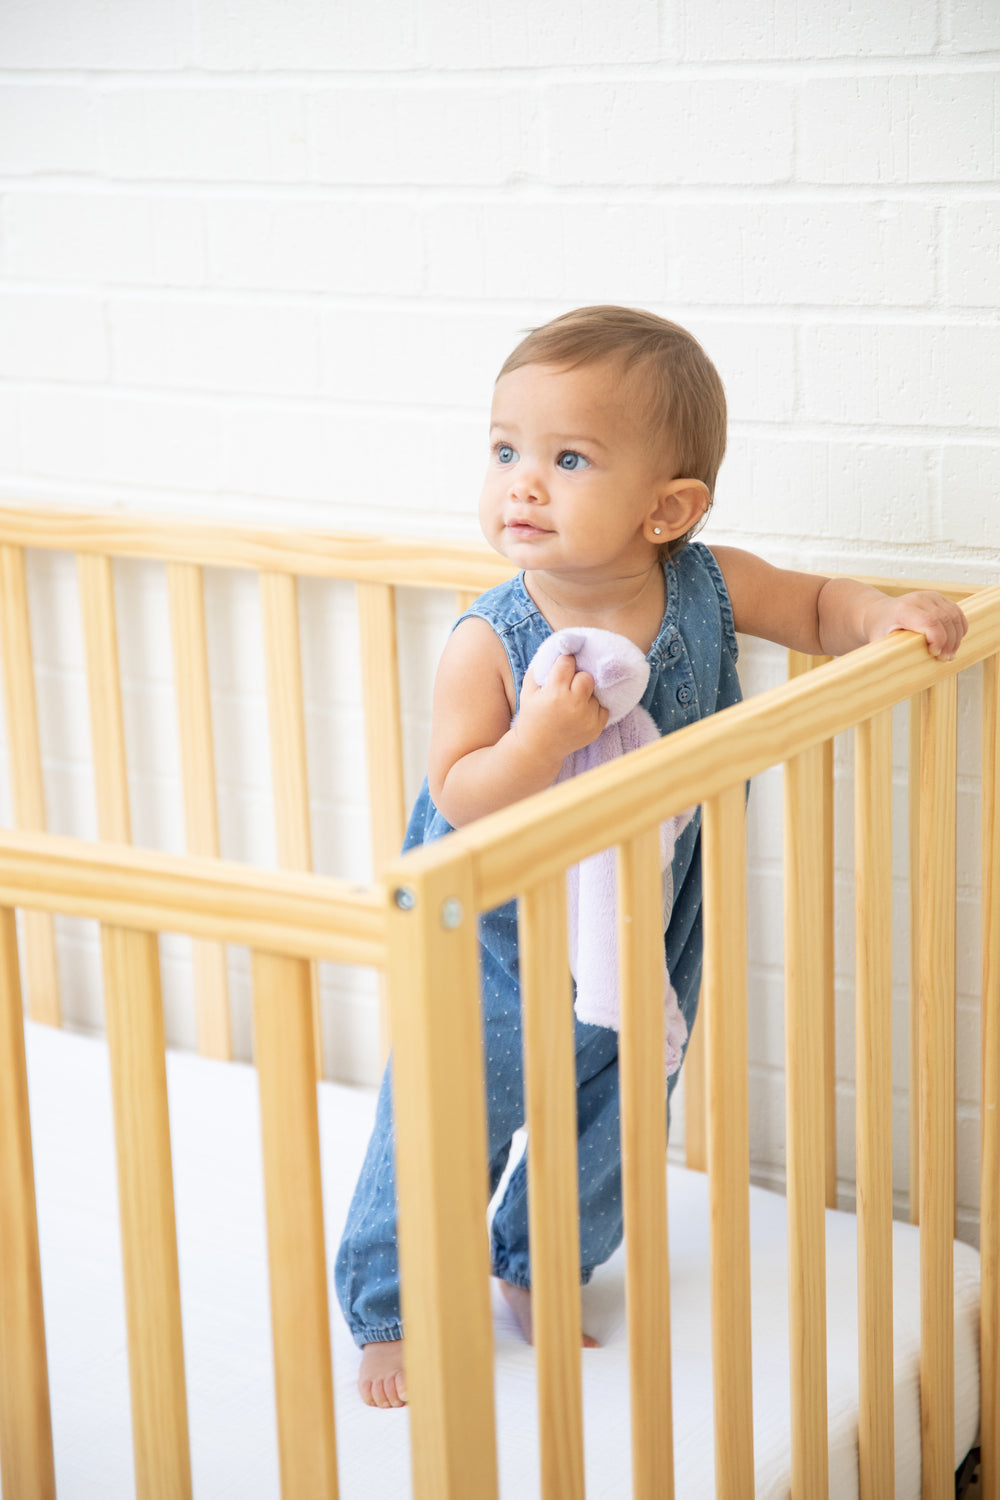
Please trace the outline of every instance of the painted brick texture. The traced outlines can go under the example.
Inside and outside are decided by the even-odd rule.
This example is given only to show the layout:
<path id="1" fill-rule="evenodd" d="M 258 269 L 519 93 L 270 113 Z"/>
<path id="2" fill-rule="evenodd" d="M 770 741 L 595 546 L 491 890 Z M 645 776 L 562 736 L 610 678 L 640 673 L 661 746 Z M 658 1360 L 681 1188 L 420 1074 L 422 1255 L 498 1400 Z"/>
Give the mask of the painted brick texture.
<path id="1" fill-rule="evenodd" d="M 709 535 L 797 566 L 992 582 L 1000 569 L 1000 135 L 1000 26 L 992 0 L 892 0 L 880 6 L 637 0 L 510 0 L 343 0 L 253 0 L 236 12 L 228 0 L 16 0 L 7 7 L 0 44 L 0 493 L 10 499 L 472 538 L 491 379 L 519 331 L 575 304 L 607 300 L 648 306 L 693 328 L 718 363 L 731 401 L 731 439 Z M 262 688 L 251 645 L 260 626 L 253 589 L 213 578 L 211 601 L 223 842 L 235 858 L 273 858 Z M 359 685 L 337 697 L 328 638 L 353 639 L 349 600 L 303 598 L 317 864 L 340 873 L 367 873 L 363 771 L 330 710 L 357 722 Z M 118 588 L 125 635 L 158 663 L 150 684 L 137 657 L 126 690 L 137 836 L 169 848 L 182 844 L 161 588 L 154 570 L 124 570 Z M 90 832 L 85 712 L 69 560 L 52 559 L 32 571 L 33 617 L 45 640 L 40 694 L 52 826 Z M 780 800 L 767 782 L 756 797 L 751 848 L 757 906 L 752 1002 L 755 1172 L 782 1171 L 780 932 L 773 927 Z M 404 599 L 409 781 L 421 774 L 433 661 L 447 629 L 451 601 Z M 370 1082 L 376 1067 L 373 990 L 326 975 L 331 1071 Z M 974 971 L 960 974 L 960 1101 L 970 1120 L 978 1106 Z M 975 911 L 976 764 L 962 769 L 963 900 Z M 190 1045 L 193 1027 L 180 949 L 169 961 L 171 1038 Z M 853 1039 L 840 1037 L 842 1171 L 850 1193 Z M 747 687 L 777 680 L 779 652 L 747 645 Z M 99 1004 L 76 976 L 72 1002 L 80 1024 L 98 1024 Z M 963 1232 L 975 1234 L 975 1183 L 963 1176 Z M 237 1035 L 249 1038 L 244 975 Z M 846 929 L 839 981 L 850 1003 Z M 10 814 L 6 775 L 0 775 L 0 813 Z"/>

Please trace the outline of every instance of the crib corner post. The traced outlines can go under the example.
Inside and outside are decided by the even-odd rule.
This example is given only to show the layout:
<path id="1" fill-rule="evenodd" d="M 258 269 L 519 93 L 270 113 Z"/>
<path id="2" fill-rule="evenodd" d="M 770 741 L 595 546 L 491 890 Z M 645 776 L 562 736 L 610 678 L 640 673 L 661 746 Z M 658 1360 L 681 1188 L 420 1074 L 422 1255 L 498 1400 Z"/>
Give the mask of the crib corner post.
<path id="1" fill-rule="evenodd" d="M 487 1132 L 479 988 L 476 897 L 471 856 L 432 848 L 395 863 L 388 871 L 387 971 L 394 1043 L 393 1071 L 401 1280 L 415 1500 L 461 1500 L 470 1495 L 495 1500 L 497 1482 L 493 1384 L 493 1342 L 485 1217 L 488 1204 Z"/>

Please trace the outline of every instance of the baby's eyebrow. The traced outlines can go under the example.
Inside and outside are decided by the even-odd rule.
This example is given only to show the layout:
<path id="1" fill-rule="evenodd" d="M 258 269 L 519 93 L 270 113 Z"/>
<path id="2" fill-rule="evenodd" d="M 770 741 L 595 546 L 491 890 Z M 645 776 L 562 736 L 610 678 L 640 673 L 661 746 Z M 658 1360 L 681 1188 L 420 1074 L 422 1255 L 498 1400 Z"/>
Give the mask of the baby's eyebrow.
<path id="1" fill-rule="evenodd" d="M 560 446 L 569 447 L 579 444 L 588 447 L 596 447 L 608 452 L 607 445 L 597 438 L 589 435 L 570 435 L 555 438 Z"/>
<path id="2" fill-rule="evenodd" d="M 578 444 L 608 452 L 608 446 L 599 439 L 593 436 L 581 434 L 561 434 L 555 433 L 546 435 L 553 444 L 561 448 L 572 448 Z M 491 422 L 489 430 L 490 434 L 498 430 L 502 431 L 513 436 L 518 436 L 519 430 L 517 424 L 499 419 L 495 419 Z"/>

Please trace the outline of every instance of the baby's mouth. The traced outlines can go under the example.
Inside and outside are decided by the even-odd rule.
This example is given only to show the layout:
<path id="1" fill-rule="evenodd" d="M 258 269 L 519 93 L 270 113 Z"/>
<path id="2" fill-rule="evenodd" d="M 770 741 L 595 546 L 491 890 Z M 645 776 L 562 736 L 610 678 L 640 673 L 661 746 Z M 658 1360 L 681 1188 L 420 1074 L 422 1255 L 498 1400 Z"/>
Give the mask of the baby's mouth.
<path id="1" fill-rule="evenodd" d="M 525 520 L 512 519 L 505 523 L 507 531 L 516 537 L 528 538 L 534 536 L 549 534 L 549 529 L 540 527 L 533 523 Z"/>

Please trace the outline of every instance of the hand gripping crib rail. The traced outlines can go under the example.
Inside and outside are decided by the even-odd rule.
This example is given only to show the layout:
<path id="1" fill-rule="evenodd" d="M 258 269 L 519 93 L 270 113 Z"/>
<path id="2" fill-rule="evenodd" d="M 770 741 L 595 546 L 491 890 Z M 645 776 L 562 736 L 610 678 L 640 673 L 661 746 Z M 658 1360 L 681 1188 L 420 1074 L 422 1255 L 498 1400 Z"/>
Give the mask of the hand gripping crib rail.
<path id="1" fill-rule="evenodd" d="M 24 973 L 34 1014 L 57 1021 L 50 915 L 58 911 L 100 921 L 120 1196 L 137 1493 L 165 1497 L 192 1493 L 156 934 L 173 930 L 197 939 L 202 1049 L 228 1050 L 218 944 L 244 942 L 252 949 L 282 1494 L 291 1497 L 338 1494 L 315 1087 L 317 1065 L 314 959 L 382 968 L 388 976 L 395 1054 L 404 1317 L 407 1325 L 414 1492 L 421 1500 L 468 1500 L 497 1495 L 491 1327 L 483 1220 L 487 1193 L 475 913 L 520 899 L 542 1494 L 583 1497 L 571 1008 L 541 1003 L 561 990 L 568 996 L 563 872 L 609 842 L 618 848 L 623 1029 L 620 1046 L 634 1495 L 645 1500 L 673 1495 L 657 831 L 661 819 L 700 801 L 705 859 L 705 1019 L 687 1062 L 687 1154 L 708 1156 L 711 1232 L 716 1495 L 741 1500 L 752 1493 L 744 781 L 773 764 L 785 764 L 786 1097 L 793 1495 L 804 1500 L 827 1494 L 823 1207 L 830 1193 L 830 743 L 832 735 L 856 727 L 858 1256 L 860 1355 L 859 1493 L 873 1500 L 893 1493 L 891 1077 L 889 1043 L 891 706 L 916 700 L 914 740 L 920 775 L 914 800 L 923 1496 L 949 1497 L 955 1488 L 951 1266 L 955 1215 L 955 920 L 956 675 L 983 662 L 983 892 L 982 891 L 981 1439 L 984 1494 L 999 1500 L 998 1270 L 1000 1256 L 1000 588 L 984 590 L 965 603 L 971 626 L 956 662 L 929 660 L 921 641 L 898 635 L 810 673 L 403 859 L 388 860 L 401 817 L 392 584 L 418 581 L 473 591 L 496 580 L 496 566 L 474 551 L 23 512 L 0 513 L 4 668 L 17 831 L 0 837 L 0 1478 L 5 1498 L 55 1493 L 14 907 L 31 921 L 24 925 Z M 211 562 L 259 568 L 268 635 L 279 828 L 302 830 L 301 693 L 297 671 L 293 574 L 322 571 L 359 579 L 376 787 L 397 786 L 380 845 L 383 876 L 368 889 L 298 871 L 253 871 L 210 858 L 217 852 L 214 804 L 203 766 L 212 764 L 198 567 Z M 129 849 L 110 569 L 113 555 L 168 558 L 191 849 L 185 859 Z M 94 846 L 40 832 L 44 821 L 22 547 L 41 545 L 79 552 L 102 843 Z M 291 834 L 278 841 L 287 865 L 309 863 Z"/>

